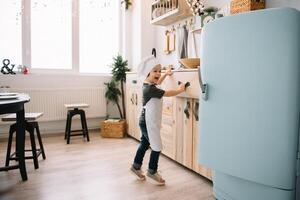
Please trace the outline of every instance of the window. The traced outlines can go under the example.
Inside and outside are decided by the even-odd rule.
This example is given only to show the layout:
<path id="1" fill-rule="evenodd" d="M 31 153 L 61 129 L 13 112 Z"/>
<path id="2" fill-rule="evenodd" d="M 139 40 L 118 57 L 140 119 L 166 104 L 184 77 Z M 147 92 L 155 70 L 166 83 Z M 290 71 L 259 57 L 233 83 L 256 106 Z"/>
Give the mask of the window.
<path id="1" fill-rule="evenodd" d="M 108 66 L 113 62 L 112 58 L 118 54 L 119 48 L 119 15 L 116 13 L 119 13 L 119 2 L 115 0 L 80 0 L 79 9 L 79 56 L 80 54 L 79 63 L 80 72 L 85 72 L 89 73 L 94 72 L 98 72 L 107 73 L 111 72 L 111 68 Z"/>
<path id="2" fill-rule="evenodd" d="M 13 0 L 0 0 L 0 25 L 1 29 L 0 46 L 0 66 L 3 59 L 7 58 L 11 60 L 11 64 L 20 64 L 31 67 L 31 72 L 54 73 L 78 72 L 87 73 L 111 73 L 112 58 L 119 53 L 120 45 L 120 16 L 121 8 L 120 1 L 116 0 Z"/>
<path id="3" fill-rule="evenodd" d="M 72 69 L 72 0 L 32 0 L 31 3 L 31 62 L 32 68 L 63 69 Z"/>
<path id="4" fill-rule="evenodd" d="M 21 30 L 22 24 L 22 6 L 20 0 L 0 0 L 0 25 L 1 29 L 0 46 L 0 63 L 2 67 L 2 59 L 10 59 L 10 63 L 18 65 L 22 63 L 22 28 Z"/>

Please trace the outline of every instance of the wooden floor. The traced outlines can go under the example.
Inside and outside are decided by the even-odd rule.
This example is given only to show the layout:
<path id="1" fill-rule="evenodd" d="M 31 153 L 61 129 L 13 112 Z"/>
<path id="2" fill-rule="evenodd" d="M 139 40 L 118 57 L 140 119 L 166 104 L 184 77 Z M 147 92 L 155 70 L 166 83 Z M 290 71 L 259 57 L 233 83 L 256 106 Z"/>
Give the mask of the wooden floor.
<path id="1" fill-rule="evenodd" d="M 39 159 L 40 168 L 36 171 L 31 160 L 26 160 L 28 176 L 28 181 L 22 183 L 19 170 L 14 170 L 7 172 L 0 172 L 0 199 L 3 200 L 72 200 L 105 200 L 134 199 L 165 200 L 169 199 L 176 200 L 214 200 L 212 193 L 212 184 L 204 178 L 188 170 L 162 155 L 159 164 L 162 175 L 166 181 L 166 186 L 159 186 L 155 185 L 148 180 L 144 181 L 138 181 L 133 174 L 130 173 L 129 168 L 134 156 L 138 143 L 136 140 L 130 138 L 120 139 L 104 139 L 100 137 L 98 132 L 90 133 L 91 140 L 89 143 L 82 140 L 81 136 L 71 138 L 71 144 L 67 145 L 66 144 L 61 133 L 54 136 L 43 137 L 43 141 L 47 158 L 46 160 Z M 0 141 L 0 163 L 3 167 L 7 143 L 4 141 Z M 144 169 L 146 169 L 149 157 L 149 152 L 146 153 Z"/>

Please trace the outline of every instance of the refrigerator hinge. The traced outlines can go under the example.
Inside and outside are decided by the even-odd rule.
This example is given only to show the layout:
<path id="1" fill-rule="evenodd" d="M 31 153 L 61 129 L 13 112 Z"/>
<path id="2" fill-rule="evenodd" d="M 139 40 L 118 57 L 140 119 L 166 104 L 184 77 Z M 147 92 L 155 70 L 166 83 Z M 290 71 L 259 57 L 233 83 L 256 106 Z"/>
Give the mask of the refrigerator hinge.
<path id="1" fill-rule="evenodd" d="M 297 158 L 296 165 L 297 165 L 296 168 L 297 166 L 296 171 L 296 175 L 299 176 L 300 174 L 300 153 L 298 150 L 297 154 Z"/>

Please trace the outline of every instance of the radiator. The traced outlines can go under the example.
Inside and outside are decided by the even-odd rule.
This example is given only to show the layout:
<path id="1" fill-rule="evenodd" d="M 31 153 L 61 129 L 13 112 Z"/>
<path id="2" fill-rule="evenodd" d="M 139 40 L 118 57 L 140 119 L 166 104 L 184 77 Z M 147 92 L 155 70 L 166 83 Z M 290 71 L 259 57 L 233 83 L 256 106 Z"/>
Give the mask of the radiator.
<path id="1" fill-rule="evenodd" d="M 64 104 L 81 103 L 86 103 L 91 106 L 88 108 L 84 108 L 87 118 L 105 117 L 107 112 L 106 110 L 105 87 L 100 87 L 92 88 L 62 88 L 58 89 L 54 88 L 30 89 L 15 89 L 12 91 L 29 94 L 30 98 L 30 102 L 25 104 L 25 112 L 42 112 L 45 114 L 38 121 L 47 121 L 66 120 L 67 114 L 67 110 L 64 106 Z"/>

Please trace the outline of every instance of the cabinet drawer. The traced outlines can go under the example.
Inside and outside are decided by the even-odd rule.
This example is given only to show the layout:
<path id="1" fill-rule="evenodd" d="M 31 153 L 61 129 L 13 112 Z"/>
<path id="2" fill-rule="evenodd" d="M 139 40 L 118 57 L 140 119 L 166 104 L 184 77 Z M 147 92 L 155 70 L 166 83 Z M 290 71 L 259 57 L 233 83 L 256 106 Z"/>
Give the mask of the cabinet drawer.
<path id="1" fill-rule="evenodd" d="M 190 86 L 188 88 L 187 86 L 186 92 L 183 93 L 178 95 L 178 96 L 191 98 L 199 98 L 200 92 L 201 92 L 199 83 L 198 72 L 196 71 L 183 71 L 181 72 L 174 72 L 173 75 L 166 78 L 163 84 L 163 89 L 168 90 L 177 89 L 178 87 L 178 82 L 187 83 L 185 82 L 190 82 Z"/>

